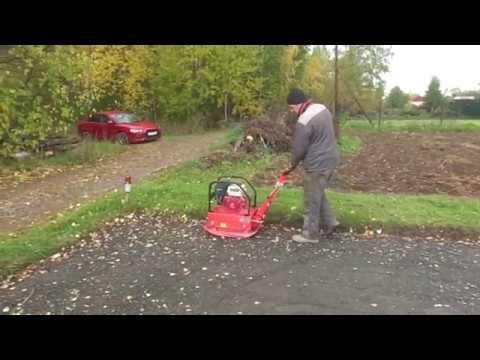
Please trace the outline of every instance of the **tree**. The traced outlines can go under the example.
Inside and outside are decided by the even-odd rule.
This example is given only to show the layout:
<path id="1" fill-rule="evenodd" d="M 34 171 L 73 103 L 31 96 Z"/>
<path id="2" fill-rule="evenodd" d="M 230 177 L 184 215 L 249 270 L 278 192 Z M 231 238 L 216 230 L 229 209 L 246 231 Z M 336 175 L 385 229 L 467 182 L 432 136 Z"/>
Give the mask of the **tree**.
<path id="1" fill-rule="evenodd" d="M 377 111 L 378 115 L 378 127 L 380 127 L 383 119 L 384 98 L 385 92 L 385 86 L 383 82 L 377 87 L 376 92 L 376 101 L 378 105 Z"/>
<path id="2" fill-rule="evenodd" d="M 91 102 L 83 75 L 88 72 L 89 57 L 85 56 L 79 47 L 67 45 L 59 46 L 21 45 L 10 49 L 9 54 L 16 59 L 16 65 L 5 71 L 5 77 L 0 78 L 0 88 L 5 90 L 0 95 L 0 141 L 2 145 L 0 152 L 0 156 L 8 156 L 21 149 L 35 151 L 41 141 L 51 135 L 58 134 L 64 135 L 81 114 L 91 108 Z"/>
<path id="3" fill-rule="evenodd" d="M 383 74 L 388 71 L 389 62 L 392 55 L 390 47 L 375 45 L 334 45 L 330 50 L 325 46 L 317 46 L 313 48 L 311 55 L 307 57 L 303 80 L 301 87 L 305 88 L 311 96 L 320 100 L 333 111 L 335 123 L 335 131 L 338 141 L 340 137 L 340 108 L 343 112 L 362 113 L 373 124 L 367 113 L 372 112 L 381 112 L 380 100 L 383 104 L 384 83 L 382 79 Z M 292 72 L 294 67 L 290 67 Z"/>
<path id="4" fill-rule="evenodd" d="M 342 109 L 363 114 L 372 125 L 373 123 L 368 114 L 370 112 L 375 112 L 378 106 L 377 95 L 377 89 L 383 84 L 382 75 L 388 71 L 390 59 L 392 55 L 391 47 L 379 45 L 349 45 L 343 47 L 342 55 L 338 58 L 339 98 L 339 105 Z"/>
<path id="5" fill-rule="evenodd" d="M 302 82 L 308 55 L 308 51 L 306 46 L 300 45 L 288 45 L 283 55 L 282 64 L 282 72 L 285 77 L 285 81 L 287 88 L 298 87 Z"/>
<path id="6" fill-rule="evenodd" d="M 246 116 L 256 116 L 262 113 L 264 109 L 264 99 L 267 97 L 262 73 L 264 64 L 262 60 L 262 47 L 255 45 L 246 46 L 234 45 L 184 45 L 162 47 L 158 52 L 154 65 L 153 78 L 152 82 L 155 96 L 158 100 L 158 105 L 163 115 L 172 121 L 186 123 L 190 121 L 196 121 L 208 126 L 213 126 L 223 117 L 226 121 L 233 115 L 239 118 Z M 274 68 L 276 61 L 270 60 Z M 273 91 L 268 97 L 273 96 Z"/>
<path id="7" fill-rule="evenodd" d="M 275 105 L 285 110 L 285 98 L 289 89 L 295 86 L 304 88 L 311 97 L 332 107 L 335 98 L 342 109 L 351 110 L 361 108 L 364 113 L 378 109 L 379 77 L 386 68 L 388 52 L 381 46 L 338 46 L 337 79 L 335 83 L 334 61 L 326 46 L 318 46 L 312 49 L 304 45 L 111 45 L 20 45 L 7 48 L 0 46 L 0 156 L 8 156 L 20 149 L 35 150 L 43 139 L 57 133 L 64 134 L 80 117 L 98 110 L 121 109 L 151 116 L 173 124 L 180 123 L 190 128 L 215 126 L 220 119 L 259 117 Z M 338 97 L 333 96 L 337 87 Z"/>
<path id="8" fill-rule="evenodd" d="M 400 88 L 401 87 L 395 86 L 397 87 L 392 88 L 386 100 L 386 104 L 389 108 L 398 109 L 403 109 L 408 102 L 409 100 L 409 95 L 403 92 Z"/>
<path id="9" fill-rule="evenodd" d="M 328 53 L 324 48 L 315 47 L 311 55 L 308 56 L 304 72 L 304 77 L 301 86 L 314 100 L 322 102 L 326 104 L 331 104 L 332 100 L 332 92 L 331 87 L 333 86 L 332 79 L 331 61 Z"/>
<path id="10" fill-rule="evenodd" d="M 443 95 L 440 89 L 440 81 L 437 77 L 433 77 L 430 83 L 427 91 L 425 97 L 425 105 L 429 112 L 433 114 L 441 107 L 443 102 L 444 102 Z"/>
<path id="11" fill-rule="evenodd" d="M 284 61 L 288 49 L 288 45 L 265 45 L 260 48 L 262 61 L 261 70 L 261 76 L 263 79 L 263 83 L 261 95 L 266 105 L 266 108 L 272 108 L 276 106 L 279 108 L 284 108 L 284 99 L 288 91 L 288 86 L 284 69 Z"/>

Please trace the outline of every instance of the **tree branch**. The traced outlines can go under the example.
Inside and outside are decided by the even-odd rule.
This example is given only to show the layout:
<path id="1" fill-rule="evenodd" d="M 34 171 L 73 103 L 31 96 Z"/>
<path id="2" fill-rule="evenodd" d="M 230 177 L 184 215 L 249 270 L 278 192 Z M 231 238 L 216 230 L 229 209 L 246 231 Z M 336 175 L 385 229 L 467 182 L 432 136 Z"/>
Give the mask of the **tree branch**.
<path id="1" fill-rule="evenodd" d="M 344 81 L 344 83 L 346 87 L 350 93 L 354 100 L 357 105 L 362 113 L 366 118 L 371 126 L 373 123 L 369 116 L 367 114 L 362 105 L 356 96 L 353 90 L 349 84 L 347 83 L 349 82 Z"/>

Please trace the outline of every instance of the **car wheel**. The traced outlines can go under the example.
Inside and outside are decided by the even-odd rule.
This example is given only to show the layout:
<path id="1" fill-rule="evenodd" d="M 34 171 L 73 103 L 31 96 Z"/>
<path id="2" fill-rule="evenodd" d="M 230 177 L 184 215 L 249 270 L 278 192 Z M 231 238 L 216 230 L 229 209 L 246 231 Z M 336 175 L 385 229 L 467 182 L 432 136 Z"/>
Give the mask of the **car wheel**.
<path id="1" fill-rule="evenodd" d="M 127 134 L 123 133 L 121 133 L 116 136 L 116 141 L 118 144 L 125 145 L 129 143 L 128 137 Z"/>

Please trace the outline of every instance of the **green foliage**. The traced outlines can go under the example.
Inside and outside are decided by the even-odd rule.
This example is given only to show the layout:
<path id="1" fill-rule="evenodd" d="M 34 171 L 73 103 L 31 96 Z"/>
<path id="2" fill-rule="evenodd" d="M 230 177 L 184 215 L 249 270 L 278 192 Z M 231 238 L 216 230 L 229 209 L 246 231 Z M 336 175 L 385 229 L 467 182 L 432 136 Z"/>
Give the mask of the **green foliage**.
<path id="1" fill-rule="evenodd" d="M 161 113 L 173 121 L 185 121 L 196 114 L 203 116 L 203 121 L 210 126 L 223 118 L 227 120 L 232 116 L 239 118 L 257 116 L 263 113 L 267 102 L 283 93 L 285 88 L 281 68 L 284 53 L 288 47 L 270 46 L 210 45 L 206 46 L 173 46 L 163 47 L 154 67 L 153 84 L 155 94 Z"/>
<path id="2" fill-rule="evenodd" d="M 442 105 L 444 101 L 444 97 L 440 89 L 440 81 L 437 77 L 433 77 L 430 83 L 427 91 L 425 97 L 425 105 L 429 112 L 433 113 Z"/>
<path id="3" fill-rule="evenodd" d="M 304 74 L 302 86 L 309 95 L 316 101 L 328 104 L 333 104 L 333 70 L 330 57 L 327 51 L 324 48 L 316 47 L 308 58 Z"/>
<path id="4" fill-rule="evenodd" d="M 216 127 L 222 119 L 228 121 L 259 117 L 271 110 L 285 110 L 285 96 L 292 86 L 304 87 L 315 100 L 330 104 L 333 98 L 332 58 L 325 47 L 316 47 L 311 53 L 306 45 L 163 45 L 159 46 L 139 45 L 21 45 L 8 48 L 9 56 L 15 61 L 0 64 L 0 157 L 8 157 L 20 150 L 36 151 L 41 141 L 50 136 L 65 134 L 78 119 L 95 111 L 117 109 L 134 112 L 160 120 L 169 128 L 186 128 L 195 129 Z M 342 82 L 344 86 L 341 104 L 345 108 L 357 106 L 346 89 L 354 89 L 355 96 L 369 109 L 377 105 L 379 76 L 385 71 L 388 53 L 383 46 L 347 46 L 342 56 Z"/>
<path id="5" fill-rule="evenodd" d="M 240 139 L 243 135 L 243 129 L 240 127 L 234 127 L 228 132 L 227 136 L 227 140 L 229 144 L 233 144 Z"/>
<path id="6" fill-rule="evenodd" d="M 400 88 L 401 87 L 395 86 L 397 87 L 392 88 L 386 100 L 386 106 L 391 108 L 398 109 L 403 109 L 406 105 L 407 104 L 409 99 L 409 95 L 404 93 Z"/>
<path id="7" fill-rule="evenodd" d="M 362 143 L 361 139 L 359 137 L 348 134 L 344 134 L 341 139 L 340 143 L 339 144 L 340 150 L 342 154 L 352 154 L 357 152 L 360 150 Z"/>
<path id="8" fill-rule="evenodd" d="M 368 113 L 372 111 L 376 111 L 378 106 L 378 88 L 383 87 L 383 83 L 382 76 L 388 71 L 390 59 L 392 55 L 390 46 L 372 45 L 350 45 L 345 47 L 342 55 L 339 60 L 339 97 L 341 109 L 355 113 Z"/>
<path id="9" fill-rule="evenodd" d="M 229 45 L 227 46 L 215 46 L 213 50 L 215 55 L 210 68 L 212 82 L 209 87 L 217 107 L 224 107 L 228 118 L 230 104 L 232 115 L 257 116 L 263 112 L 263 105 L 259 100 L 261 91 L 263 84 L 263 80 L 260 76 L 261 64 L 258 60 L 261 48 L 257 46 L 249 46 Z"/>
<path id="10" fill-rule="evenodd" d="M 264 79 L 263 96 L 267 104 L 283 100 L 288 90 L 287 87 L 285 72 L 282 70 L 284 59 L 288 46 L 284 45 L 266 45 L 262 47 L 262 55 L 263 61 L 261 67 L 261 75 Z"/>
<path id="11" fill-rule="evenodd" d="M 21 71 L 5 71 L 6 76 L 1 79 L 0 88 L 0 139 L 3 145 L 0 149 L 0 156 L 6 157 L 20 150 L 36 150 L 39 143 L 50 135 L 66 134 L 72 122 L 90 108 L 91 102 L 89 98 L 85 96 L 85 84 L 81 77 L 85 73 L 88 59 L 82 54 L 78 48 L 71 46 L 28 46 L 24 45 L 15 47 L 10 50 L 11 55 L 16 57 L 22 64 Z"/>
<path id="12" fill-rule="evenodd" d="M 340 50 L 338 63 L 339 85 L 338 103 L 342 112 L 357 113 L 379 112 L 384 90 L 383 74 L 387 72 L 390 59 L 392 55 L 390 47 L 378 45 L 349 45 L 347 46 L 339 46 Z M 316 46 L 306 59 L 305 68 L 301 86 L 306 89 L 312 98 L 323 103 L 332 108 L 334 100 L 334 61 L 333 54 L 324 46 Z"/>

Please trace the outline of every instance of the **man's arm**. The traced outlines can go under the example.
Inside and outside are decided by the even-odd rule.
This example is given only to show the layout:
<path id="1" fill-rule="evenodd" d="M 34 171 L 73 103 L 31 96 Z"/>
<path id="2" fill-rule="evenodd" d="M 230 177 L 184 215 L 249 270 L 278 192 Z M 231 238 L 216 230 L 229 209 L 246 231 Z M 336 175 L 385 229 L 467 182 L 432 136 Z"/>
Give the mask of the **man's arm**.
<path id="1" fill-rule="evenodd" d="M 289 168 L 288 168 L 281 173 L 286 175 L 293 171 L 298 165 L 305 157 L 308 149 L 309 143 L 309 138 L 310 136 L 307 130 L 307 127 L 302 124 L 297 123 L 294 135 L 293 146 L 293 153 Z"/>

